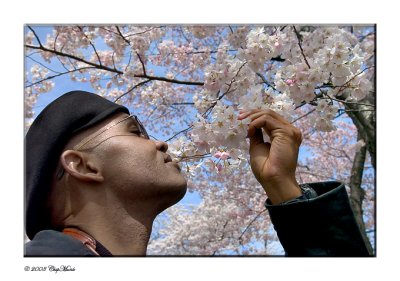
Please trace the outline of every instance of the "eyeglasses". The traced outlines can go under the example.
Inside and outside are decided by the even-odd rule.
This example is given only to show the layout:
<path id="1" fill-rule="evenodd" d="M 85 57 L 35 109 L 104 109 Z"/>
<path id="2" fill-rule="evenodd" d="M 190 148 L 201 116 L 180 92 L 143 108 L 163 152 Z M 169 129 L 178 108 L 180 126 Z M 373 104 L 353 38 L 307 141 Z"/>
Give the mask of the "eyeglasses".
<path id="1" fill-rule="evenodd" d="M 94 134 L 88 136 L 81 141 L 73 147 L 73 150 L 80 150 L 87 144 L 97 137 L 114 127 L 119 124 L 129 119 L 131 119 L 139 131 L 140 137 L 142 137 L 146 139 L 150 139 L 150 137 L 145 128 L 136 115 L 132 114 L 124 118 L 113 124 L 108 125 L 107 127 Z M 65 172 L 63 168 L 61 167 L 56 176 L 57 180 L 61 179 Z"/>
<path id="2" fill-rule="evenodd" d="M 109 125 L 105 128 L 96 134 L 94 135 L 90 135 L 77 144 L 73 147 L 74 150 L 78 150 L 82 149 L 85 145 L 97 137 L 119 124 L 129 119 L 133 120 L 133 121 L 135 125 L 138 129 L 141 137 L 148 139 L 150 138 L 148 134 L 143 125 L 137 117 L 137 116 L 132 114 L 124 118 L 113 124 Z"/>

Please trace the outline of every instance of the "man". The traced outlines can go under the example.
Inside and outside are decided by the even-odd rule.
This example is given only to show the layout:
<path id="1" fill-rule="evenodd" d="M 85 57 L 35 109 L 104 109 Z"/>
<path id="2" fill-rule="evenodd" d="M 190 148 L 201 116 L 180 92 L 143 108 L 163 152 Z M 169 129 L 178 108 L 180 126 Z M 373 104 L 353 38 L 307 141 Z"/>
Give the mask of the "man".
<path id="1" fill-rule="evenodd" d="M 178 164 L 170 160 L 167 143 L 150 140 L 145 129 L 136 117 L 129 115 L 128 109 L 93 94 L 75 90 L 64 95 L 46 107 L 33 123 L 26 137 L 26 201 L 26 231 L 31 241 L 26 244 L 25 256 L 145 256 L 154 218 L 161 212 L 179 201 L 186 193 L 186 182 L 180 172 Z M 251 118 L 248 133 L 250 141 L 250 162 L 253 173 L 268 195 L 266 205 L 280 240 L 287 254 L 293 256 L 368 256 L 367 251 L 351 210 L 344 185 L 332 182 L 299 186 L 294 178 L 301 137 L 300 131 L 275 112 L 268 110 L 254 110 L 249 112 L 241 112 L 238 119 Z M 272 143 L 263 143 L 262 130 L 267 131 Z"/>

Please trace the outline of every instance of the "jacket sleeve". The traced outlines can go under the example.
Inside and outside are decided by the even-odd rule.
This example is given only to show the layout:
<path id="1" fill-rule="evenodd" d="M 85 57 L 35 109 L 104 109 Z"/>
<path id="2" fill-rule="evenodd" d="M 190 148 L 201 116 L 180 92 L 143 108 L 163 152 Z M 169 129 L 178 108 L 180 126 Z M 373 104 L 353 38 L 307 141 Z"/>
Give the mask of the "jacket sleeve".
<path id="1" fill-rule="evenodd" d="M 353 214 L 344 184 L 337 182 L 326 182 L 307 184 L 317 192 L 318 196 L 312 199 L 307 199 L 282 205 L 271 205 L 268 199 L 265 205 L 269 212 L 271 220 L 287 256 L 349 256 L 354 257 L 369 256 L 368 252 Z"/>

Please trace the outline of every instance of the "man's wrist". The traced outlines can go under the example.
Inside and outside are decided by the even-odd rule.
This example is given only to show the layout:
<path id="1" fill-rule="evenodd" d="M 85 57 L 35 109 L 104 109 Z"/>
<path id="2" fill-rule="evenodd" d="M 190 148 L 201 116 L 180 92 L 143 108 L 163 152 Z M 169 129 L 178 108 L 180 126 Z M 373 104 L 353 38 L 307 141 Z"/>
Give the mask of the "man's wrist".
<path id="1" fill-rule="evenodd" d="M 265 205 L 268 209 L 268 206 L 275 205 L 288 205 L 294 203 L 305 201 L 318 197 L 318 195 L 314 189 L 307 184 L 301 184 L 300 187 L 302 194 L 299 196 L 295 198 L 290 199 L 285 201 L 283 201 L 277 204 L 278 203 L 273 203 L 269 197 L 268 198 L 265 203 Z"/>
<path id="2" fill-rule="evenodd" d="M 280 205 L 285 205 L 289 204 L 306 200 L 314 198 L 316 198 L 318 195 L 315 190 L 306 184 L 302 184 L 304 185 L 300 185 L 301 191 L 302 191 L 302 195 L 296 198 L 280 203 Z"/>
<path id="3" fill-rule="evenodd" d="M 269 199 L 273 206 L 274 205 L 281 204 L 281 203 L 298 198 L 300 196 L 302 196 L 302 191 L 300 187 L 295 180 L 293 181 L 284 182 L 276 183 L 270 183 L 266 185 L 263 185 L 264 189 L 266 192 Z"/>

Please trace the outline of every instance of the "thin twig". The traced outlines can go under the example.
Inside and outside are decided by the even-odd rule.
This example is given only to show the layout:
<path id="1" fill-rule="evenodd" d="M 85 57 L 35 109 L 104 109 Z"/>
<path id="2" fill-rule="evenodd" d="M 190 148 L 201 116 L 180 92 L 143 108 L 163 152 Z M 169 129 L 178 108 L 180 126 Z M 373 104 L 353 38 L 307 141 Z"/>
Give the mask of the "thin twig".
<path id="1" fill-rule="evenodd" d="M 184 133 L 188 131 L 193 127 L 194 127 L 194 124 L 191 125 L 185 129 L 182 130 L 176 133 L 171 137 L 164 141 L 167 142 L 171 140 L 180 134 Z"/>
<path id="2" fill-rule="evenodd" d="M 128 37 L 129 37 L 137 35 L 141 35 L 145 33 L 149 32 L 155 29 L 160 29 L 166 27 L 164 26 L 160 26 L 156 27 L 153 27 L 149 29 L 144 31 L 131 34 L 125 36 Z"/>
<path id="3" fill-rule="evenodd" d="M 69 70 L 57 55 L 56 57 L 57 59 L 66 71 L 70 71 Z M 76 67 L 72 65 L 73 68 L 76 69 Z"/>
<path id="4" fill-rule="evenodd" d="M 175 103 L 169 104 L 173 106 L 180 105 L 193 105 L 196 103 L 190 102 L 183 102 L 181 103 Z"/>
<path id="5" fill-rule="evenodd" d="M 40 47 L 44 47 L 43 46 L 38 36 L 34 30 L 28 25 L 28 27 L 32 32 L 37 40 Z"/>
<path id="6" fill-rule="evenodd" d="M 313 109 L 307 113 L 299 117 L 290 123 L 292 124 L 301 119 L 307 116 L 315 111 L 316 109 L 315 108 Z"/>
<path id="7" fill-rule="evenodd" d="M 342 100 L 330 97 L 327 93 L 324 94 L 328 96 L 329 97 L 323 97 L 319 99 L 328 99 L 339 102 L 346 104 L 362 105 L 367 106 L 375 107 L 375 105 L 371 104 L 362 103 L 354 102 L 349 102 Z"/>
<path id="8" fill-rule="evenodd" d="M 255 216 L 246 227 L 244 231 L 241 234 L 238 239 L 240 242 L 242 238 L 245 233 L 254 221 L 262 214 L 268 210 L 266 209 L 264 209 Z"/>
<path id="9" fill-rule="evenodd" d="M 137 55 L 142 66 L 143 74 L 144 76 L 148 76 L 147 75 L 144 63 L 141 57 L 137 51 L 136 54 Z"/>
<path id="10" fill-rule="evenodd" d="M 298 40 L 298 44 L 300 48 L 301 52 L 306 64 L 307 64 L 308 68 L 311 69 L 311 68 L 307 60 L 302 47 L 301 43 L 301 39 L 300 35 L 297 30 L 295 26 L 293 26 L 293 28 Z"/>
<path id="11" fill-rule="evenodd" d="M 143 85 L 151 81 L 150 79 L 143 81 L 137 84 L 130 89 L 126 92 L 115 99 L 114 102 L 118 101 L 120 99 L 131 92 L 138 87 Z"/>
<path id="12" fill-rule="evenodd" d="M 256 73 L 262 80 L 267 86 L 272 88 L 272 89 L 276 91 L 276 88 L 270 84 L 262 74 L 258 73 Z"/>
<path id="13" fill-rule="evenodd" d="M 376 110 L 372 109 L 361 109 L 359 110 L 342 110 L 345 112 L 356 112 L 371 111 L 369 112 L 374 111 Z"/>
<path id="14" fill-rule="evenodd" d="M 78 28 L 81 32 L 86 38 L 87 40 L 88 38 L 89 42 L 93 49 L 97 57 L 99 63 L 102 67 L 102 63 L 99 55 L 95 47 L 92 42 L 83 31 L 83 29 L 79 26 L 77 26 Z M 115 64 L 114 67 L 115 69 Z"/>
<path id="15" fill-rule="evenodd" d="M 95 67 L 82 67 L 84 68 L 76 69 L 69 71 L 50 76 L 41 80 L 35 82 L 30 84 L 30 85 L 25 86 L 25 88 L 31 87 L 35 85 L 43 82 L 47 80 L 48 80 L 61 76 L 65 74 L 71 73 L 82 70 L 83 69 L 91 69 Z"/>
<path id="16" fill-rule="evenodd" d="M 56 71 L 52 69 L 40 62 L 33 58 L 29 56 L 27 56 L 28 58 L 36 63 L 49 70 L 55 73 L 62 73 L 58 71 Z M 69 71 L 68 69 L 65 70 Z"/>
<path id="17" fill-rule="evenodd" d="M 122 33 L 118 26 L 115 26 L 119 34 L 128 45 L 131 45 L 130 41 L 126 39 L 124 35 Z"/>

